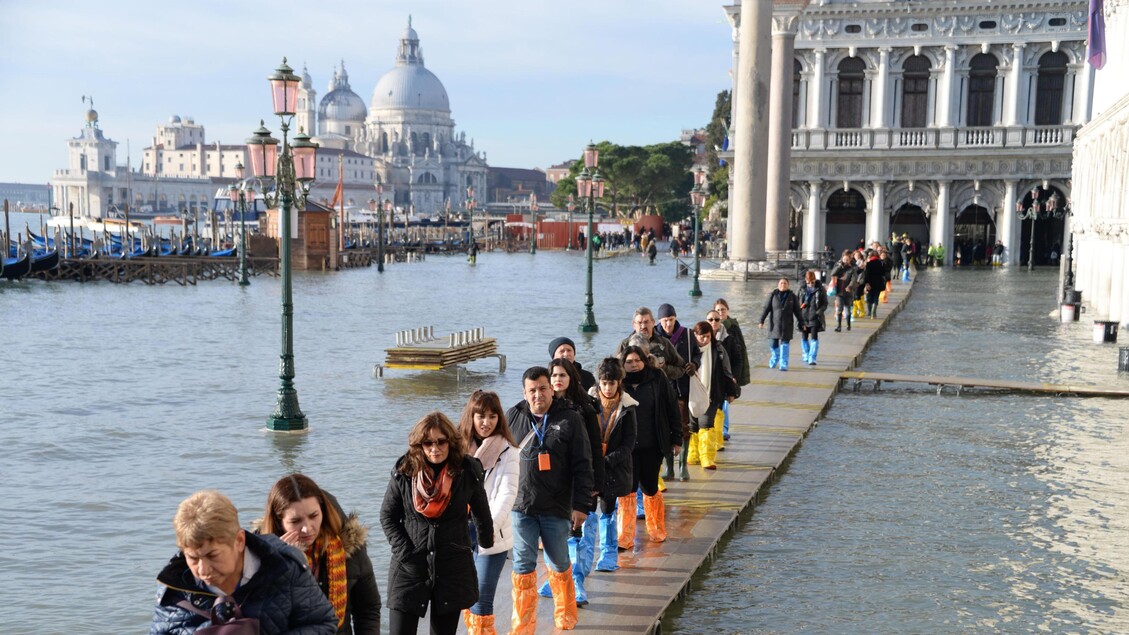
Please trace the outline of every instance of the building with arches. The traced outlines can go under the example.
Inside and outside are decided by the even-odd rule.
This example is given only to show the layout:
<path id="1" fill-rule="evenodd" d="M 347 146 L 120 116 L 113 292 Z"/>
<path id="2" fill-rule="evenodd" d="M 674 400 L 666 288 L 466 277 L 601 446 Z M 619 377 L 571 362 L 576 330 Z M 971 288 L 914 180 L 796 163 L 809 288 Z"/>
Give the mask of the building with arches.
<path id="1" fill-rule="evenodd" d="M 904 233 L 923 244 L 945 244 L 948 264 L 959 252 L 964 263 L 989 251 L 998 239 L 1004 244 L 1007 265 L 1028 261 L 1032 222 L 1020 222 L 1016 209 L 1057 194 L 1063 202 L 1071 197 L 1072 148 L 1078 129 L 1089 120 L 1093 73 L 1086 63 L 1087 6 L 1085 0 L 1002 1 L 978 0 L 889 2 L 882 0 L 775 0 L 772 12 L 773 86 L 783 86 L 770 96 L 771 105 L 787 109 L 771 138 L 779 138 L 777 156 L 787 156 L 790 170 L 768 171 L 766 251 L 781 249 L 774 226 L 797 234 L 805 254 L 812 257 L 826 246 L 838 250 Z M 1034 257 L 1037 264 L 1049 262 L 1052 250 L 1062 251 L 1064 220 L 1042 220 L 1034 224 Z M 726 7 L 738 45 L 741 37 L 741 2 Z M 741 95 L 742 86 L 734 85 L 734 115 Z M 740 65 L 739 45 L 734 47 L 734 69 Z"/>

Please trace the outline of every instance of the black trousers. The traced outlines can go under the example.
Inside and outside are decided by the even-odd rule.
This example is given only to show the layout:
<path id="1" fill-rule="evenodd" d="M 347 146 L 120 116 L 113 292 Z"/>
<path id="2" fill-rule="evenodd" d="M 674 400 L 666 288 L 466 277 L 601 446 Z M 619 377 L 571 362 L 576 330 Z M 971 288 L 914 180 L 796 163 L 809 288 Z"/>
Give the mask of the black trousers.
<path id="1" fill-rule="evenodd" d="M 664 457 L 658 448 L 636 448 L 633 452 L 633 491 L 641 487 L 645 495 L 654 496 L 658 491 L 658 484 L 659 470 Z"/>
<path id="2" fill-rule="evenodd" d="M 393 609 L 390 609 L 390 635 L 416 635 L 420 618 L 413 614 Z M 455 635 L 460 621 L 461 611 L 440 614 L 430 611 L 430 634 L 435 635 Z"/>

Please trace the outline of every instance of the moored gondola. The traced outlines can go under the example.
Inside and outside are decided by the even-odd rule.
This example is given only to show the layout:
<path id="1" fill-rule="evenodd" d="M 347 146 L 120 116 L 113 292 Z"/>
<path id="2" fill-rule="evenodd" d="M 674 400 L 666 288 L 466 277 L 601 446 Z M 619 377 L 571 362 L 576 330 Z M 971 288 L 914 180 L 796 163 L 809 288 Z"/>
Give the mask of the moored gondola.
<path id="1" fill-rule="evenodd" d="M 31 259 L 29 273 L 36 273 L 50 271 L 58 267 L 60 258 L 59 252 L 53 249 L 49 251 L 41 251 L 37 250 Z"/>
<path id="2" fill-rule="evenodd" d="M 25 277 L 30 272 L 31 266 L 31 259 L 30 254 L 25 253 L 22 257 L 10 258 L 3 258 L 3 266 L 0 272 L 0 277 L 10 280 L 16 280 Z"/>

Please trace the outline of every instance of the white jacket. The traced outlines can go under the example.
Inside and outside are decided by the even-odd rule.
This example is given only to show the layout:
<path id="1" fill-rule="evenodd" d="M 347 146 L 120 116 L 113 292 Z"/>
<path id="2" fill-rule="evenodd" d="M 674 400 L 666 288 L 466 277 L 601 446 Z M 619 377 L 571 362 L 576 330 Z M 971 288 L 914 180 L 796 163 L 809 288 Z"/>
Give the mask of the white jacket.
<path id="1" fill-rule="evenodd" d="M 511 516 L 518 490 L 520 450 L 511 446 L 502 451 L 494 467 L 485 473 L 484 488 L 488 497 L 494 528 L 494 545 L 488 549 L 480 549 L 480 554 L 489 555 L 511 550 L 514 544 Z"/>

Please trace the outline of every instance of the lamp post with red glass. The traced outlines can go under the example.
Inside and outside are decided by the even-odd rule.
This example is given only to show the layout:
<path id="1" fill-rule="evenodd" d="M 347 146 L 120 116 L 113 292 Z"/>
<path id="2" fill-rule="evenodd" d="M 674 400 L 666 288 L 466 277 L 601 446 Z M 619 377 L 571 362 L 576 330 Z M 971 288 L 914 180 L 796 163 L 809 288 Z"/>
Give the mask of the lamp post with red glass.
<path id="1" fill-rule="evenodd" d="M 566 251 L 571 251 L 573 247 L 573 234 L 572 230 L 573 222 L 573 212 L 575 208 L 575 199 L 573 194 L 569 194 L 567 203 L 568 219 L 568 240 L 566 248 Z"/>
<path id="2" fill-rule="evenodd" d="M 694 234 L 693 238 L 694 260 L 694 269 L 693 286 L 689 293 L 690 297 L 699 297 L 703 295 L 699 285 L 700 267 L 700 218 L 705 201 L 707 188 L 706 177 L 706 169 L 699 167 L 693 171 L 694 179 L 694 185 L 691 191 L 691 201 L 694 213 Z"/>
<path id="3" fill-rule="evenodd" d="M 301 129 L 291 144 L 288 139 L 289 124 L 296 112 L 297 96 L 300 79 L 283 59 L 282 63 L 269 78 L 274 113 L 279 116 L 282 134 L 282 147 L 279 153 L 279 142 L 261 122 L 260 127 L 247 142 L 252 177 L 274 184 L 273 193 L 266 187 L 261 188 L 268 208 L 278 209 L 282 298 L 281 348 L 279 373 L 280 381 L 276 406 L 267 423 L 268 430 L 286 432 L 305 431 L 308 427 L 307 417 L 301 412 L 293 381 L 295 374 L 293 343 L 293 310 L 291 268 L 291 220 L 292 206 L 297 204 L 299 209 L 305 208 L 308 192 L 314 180 L 317 147 Z"/>
<path id="4" fill-rule="evenodd" d="M 604 181 L 598 171 L 598 151 L 595 145 L 590 143 L 584 151 L 585 166 L 576 180 L 579 198 L 587 200 L 588 214 L 586 240 L 586 256 L 587 276 L 585 310 L 585 316 L 578 330 L 584 333 L 598 332 L 593 310 L 593 240 L 595 200 L 604 196 Z"/>

